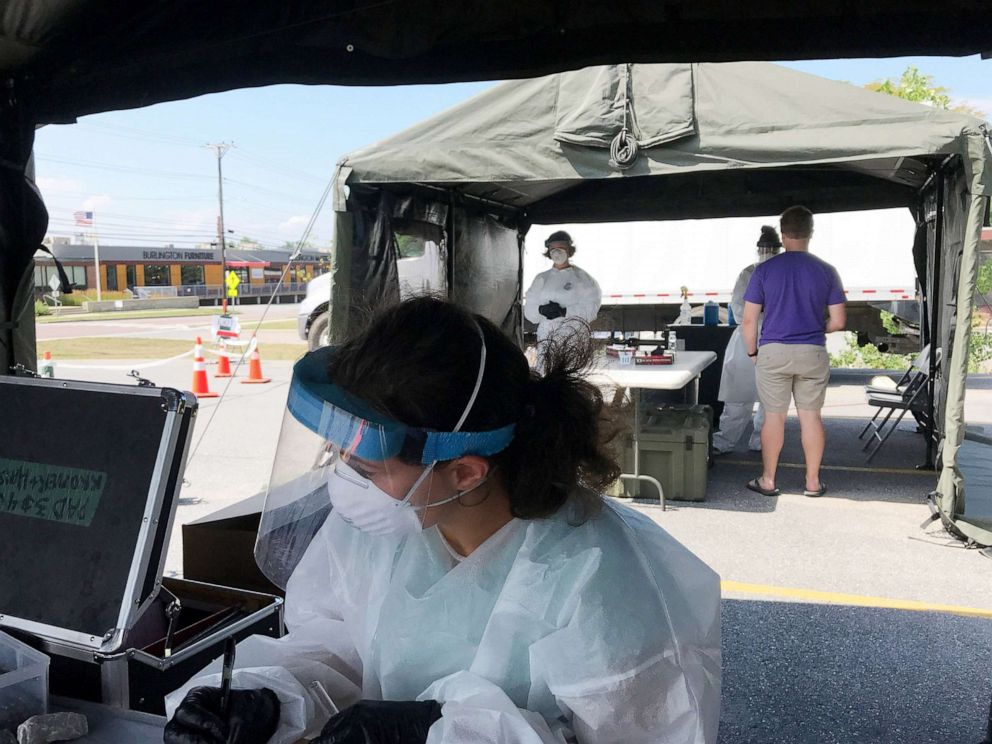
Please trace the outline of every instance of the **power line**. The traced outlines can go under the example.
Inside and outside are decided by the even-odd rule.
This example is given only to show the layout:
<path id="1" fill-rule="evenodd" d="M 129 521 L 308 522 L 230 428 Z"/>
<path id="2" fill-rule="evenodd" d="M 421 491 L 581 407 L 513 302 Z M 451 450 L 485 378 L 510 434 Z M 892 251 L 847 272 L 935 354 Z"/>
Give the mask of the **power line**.
<path id="1" fill-rule="evenodd" d="M 227 177 L 224 180 L 229 183 L 252 189 L 257 191 L 293 201 L 298 203 L 302 198 L 298 195 L 285 193 L 254 184 Z"/>
<path id="2" fill-rule="evenodd" d="M 141 231 L 151 230 L 156 232 L 169 231 L 180 233 L 213 234 L 210 226 L 172 224 L 164 222 L 134 221 L 124 221 L 111 219 L 105 220 L 101 218 L 99 227 L 122 228 Z M 48 222 L 66 225 L 70 227 L 81 227 L 73 219 L 57 217 L 51 217 Z"/>
<path id="3" fill-rule="evenodd" d="M 170 146 L 187 148 L 200 147 L 202 143 L 190 141 L 183 141 L 178 138 L 174 139 L 163 136 L 159 136 L 148 133 L 133 133 L 117 131 L 113 131 L 114 128 L 106 125 L 96 125 L 85 123 L 79 123 L 78 126 L 85 130 L 91 131 L 101 135 L 141 142 L 153 142 Z"/>
<path id="4" fill-rule="evenodd" d="M 294 177 L 310 179 L 324 184 L 327 179 L 295 168 L 286 164 L 275 161 L 254 153 L 247 153 L 241 148 L 234 154 L 247 161 L 256 167 L 262 167 L 273 172 L 280 172 L 286 175 Z"/>
<path id="5" fill-rule="evenodd" d="M 196 147 L 202 146 L 202 142 L 197 139 L 159 132 L 153 132 L 149 130 L 117 124 L 98 123 L 90 122 L 78 122 L 77 126 L 84 128 L 122 132 L 123 133 L 166 141 L 170 141 L 174 143 Z"/>
<path id="6" fill-rule="evenodd" d="M 199 180 L 209 178 L 209 176 L 171 171 L 159 171 L 133 166 L 119 166 L 91 161 L 35 155 L 35 159 L 44 162 L 51 162 L 70 165 L 79 167 L 128 173 L 135 173 L 153 177 L 187 179 Z"/>
<path id="7" fill-rule="evenodd" d="M 214 198 L 213 195 L 188 195 L 158 196 L 142 196 L 122 195 L 111 192 L 101 192 L 101 194 L 118 201 L 200 201 Z M 88 197 L 95 195 L 93 190 L 67 189 L 56 187 L 49 189 L 42 185 L 38 184 L 39 189 L 43 194 L 50 189 L 52 200 L 62 195 L 76 195 Z"/>

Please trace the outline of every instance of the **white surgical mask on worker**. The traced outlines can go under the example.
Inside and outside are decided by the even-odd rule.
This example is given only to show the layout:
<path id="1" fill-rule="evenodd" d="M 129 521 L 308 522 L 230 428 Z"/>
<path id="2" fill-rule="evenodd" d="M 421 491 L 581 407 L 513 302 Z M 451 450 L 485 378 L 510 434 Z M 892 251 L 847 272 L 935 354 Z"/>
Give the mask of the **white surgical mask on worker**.
<path id="1" fill-rule="evenodd" d="M 339 458 L 330 472 L 327 487 L 332 506 L 344 520 L 363 532 L 374 535 L 392 534 L 397 535 L 416 533 L 423 529 L 423 516 L 427 509 L 449 503 L 460 498 L 483 485 L 488 479 L 488 474 L 473 487 L 437 501 L 428 500 L 427 504 L 415 505 L 411 502 L 414 493 L 433 469 L 433 465 L 418 478 L 402 499 L 396 499 Z"/>
<path id="2" fill-rule="evenodd" d="M 550 250 L 549 254 L 551 259 L 555 265 L 562 265 L 566 263 L 568 259 L 568 253 L 565 249 L 557 248 Z"/>

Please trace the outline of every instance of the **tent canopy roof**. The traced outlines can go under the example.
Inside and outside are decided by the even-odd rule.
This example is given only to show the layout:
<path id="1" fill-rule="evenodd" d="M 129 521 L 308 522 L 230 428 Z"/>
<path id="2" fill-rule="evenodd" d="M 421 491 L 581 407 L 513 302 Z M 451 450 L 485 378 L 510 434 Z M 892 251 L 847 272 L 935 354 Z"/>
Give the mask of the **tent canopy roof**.
<path id="1" fill-rule="evenodd" d="M 576 0 L 566 3 L 548 0 L 474 0 L 459 3 L 419 0 L 356 3 L 350 0 L 258 0 L 251 2 L 184 0 L 121 3 L 108 0 L 7 0 L 0 15 L 0 73 L 19 82 L 19 99 L 29 101 L 39 122 L 70 121 L 79 115 L 140 106 L 234 88 L 284 83 L 325 84 L 392 84 L 516 78 L 621 61 L 677 62 L 896 56 L 909 54 L 964 55 L 991 51 L 992 4 L 985 0 L 874 0 L 870 3 L 838 3 L 834 0 L 809 0 L 799 3 L 776 0 L 701 0 L 646 3 L 641 0 Z"/>
<path id="2" fill-rule="evenodd" d="M 502 84 L 376 144 L 343 157 L 340 164 L 348 184 L 426 184 L 448 188 L 523 209 L 535 223 L 701 217 L 774 213 L 790 203 L 803 202 L 819 212 L 909 205 L 929 174 L 928 164 L 960 154 L 974 193 L 992 194 L 992 172 L 983 137 L 984 122 L 961 114 L 936 109 L 767 63 L 615 64 Z M 623 171 L 611 162 L 610 142 L 626 123 L 642 149 L 632 167 Z"/>

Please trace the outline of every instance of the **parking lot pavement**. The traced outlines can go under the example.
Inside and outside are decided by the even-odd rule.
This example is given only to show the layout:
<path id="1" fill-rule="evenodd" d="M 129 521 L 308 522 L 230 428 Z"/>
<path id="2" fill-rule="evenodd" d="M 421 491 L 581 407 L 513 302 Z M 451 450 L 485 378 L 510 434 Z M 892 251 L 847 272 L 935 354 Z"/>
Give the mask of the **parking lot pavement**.
<path id="1" fill-rule="evenodd" d="M 977 744 L 983 738 L 992 688 L 992 620 L 932 613 L 870 608 L 757 601 L 726 600 L 723 604 L 723 694 L 719 744 Z"/>
<path id="2" fill-rule="evenodd" d="M 920 475 L 887 476 L 885 485 L 867 483 L 864 473 L 831 473 L 831 490 L 825 498 L 809 499 L 794 491 L 770 498 L 744 490 L 744 483 L 755 473 L 748 467 L 717 465 L 712 471 L 707 502 L 692 505 L 670 502 L 667 512 L 646 504 L 635 505 L 714 568 L 729 585 L 726 596 L 788 597 L 793 601 L 850 601 L 846 595 L 977 608 L 992 611 L 992 593 L 988 589 L 992 571 L 992 562 L 932 525 L 923 531 L 919 525 L 930 512 L 921 502 L 928 484 Z"/>
<path id="3" fill-rule="evenodd" d="M 273 381 L 262 385 L 242 385 L 239 380 L 247 375 L 247 365 L 243 365 L 235 379 L 213 378 L 213 365 L 208 365 L 208 378 L 211 391 L 225 394 L 222 398 L 200 399 L 187 467 L 165 570 L 166 575 L 179 575 L 181 571 L 181 525 L 264 490 L 267 484 L 278 439 L 291 376 L 292 362 L 267 362 L 263 360 L 263 373 Z M 134 367 L 158 386 L 190 390 L 192 376 L 192 359 L 188 357 L 163 366 L 149 367 L 140 361 L 114 360 L 106 365 L 77 362 L 81 369 L 56 366 L 56 373 L 61 378 L 130 384 L 134 381 L 127 377 L 126 369 Z"/>
<path id="4" fill-rule="evenodd" d="M 667 512 L 649 504 L 633 503 L 718 571 L 724 581 L 724 689 L 720 744 L 930 744 L 958 742 L 978 744 L 989 699 L 992 633 L 992 594 L 988 591 L 992 562 L 947 536 L 939 527 L 919 528 L 929 511 L 922 501 L 935 482 L 935 474 L 913 469 L 923 456 L 922 439 L 906 423 L 869 468 L 863 464 L 856 438 L 867 411 L 857 386 L 832 386 L 827 409 L 848 417 L 828 419 L 828 447 L 824 476 L 831 490 L 820 500 L 801 496 L 802 467 L 782 468 L 783 495 L 767 499 L 742 487 L 756 472 L 760 458 L 744 450 L 719 458 L 709 473 L 708 500 L 698 503 L 671 502 Z M 181 573 L 181 525 L 265 489 L 279 435 L 292 366 L 291 362 L 263 362 L 270 385 L 251 386 L 210 377 L 211 388 L 226 397 L 202 400 L 166 566 L 167 576 Z M 186 358 L 161 367 L 140 370 L 157 385 L 189 389 L 192 361 Z M 992 390 L 969 391 L 969 420 L 992 423 Z M 123 370 L 71 370 L 76 379 L 129 382 Z M 782 462 L 801 465 L 796 422 L 790 419 Z M 947 606 L 979 616 L 897 610 L 890 606 L 916 602 L 920 607 Z"/>
<path id="5" fill-rule="evenodd" d="M 106 317 L 98 320 L 71 320 L 67 320 L 54 323 L 36 323 L 36 335 L 40 347 L 48 340 L 71 338 L 119 336 L 127 337 L 192 339 L 199 335 L 206 339 L 212 331 L 212 317 L 208 315 L 175 316 L 150 318 L 116 317 L 114 313 L 104 313 Z M 298 303 L 274 304 L 268 308 L 264 305 L 246 305 L 235 308 L 237 316 L 246 335 L 264 315 L 266 322 L 295 319 L 299 308 Z M 293 340 L 299 340 L 296 331 L 292 331 Z M 215 311 L 220 314 L 220 307 Z"/>
<path id="6" fill-rule="evenodd" d="M 912 470 L 923 454 L 921 437 L 907 424 L 893 438 L 869 470 L 862 469 L 855 436 L 864 417 L 831 420 L 824 478 L 831 490 L 823 499 L 808 499 L 801 496 L 802 469 L 782 468 L 783 496 L 769 499 L 747 491 L 742 485 L 757 472 L 758 456 L 745 450 L 719 458 L 711 470 L 707 501 L 697 504 L 673 502 L 667 513 L 649 505 L 637 505 L 714 567 L 725 580 L 767 593 L 776 587 L 839 594 L 850 594 L 992 609 L 992 594 L 988 590 L 992 561 L 964 548 L 934 526 L 924 532 L 918 526 L 929 513 L 922 500 L 935 484 L 935 475 Z M 254 386 L 212 378 L 213 367 L 207 367 L 212 390 L 226 393 L 224 399 L 202 399 L 167 564 L 168 574 L 181 573 L 180 525 L 264 490 L 269 477 L 283 415 L 292 362 L 263 362 L 265 375 L 272 378 L 271 384 Z M 133 365 L 158 385 L 189 389 L 192 375 L 192 360 L 185 358 L 161 367 L 146 368 L 139 362 L 113 361 L 118 370 L 56 370 L 59 376 L 128 383 L 125 370 Z M 796 423 L 790 420 L 782 462 L 801 463 Z M 831 388 L 827 403 L 856 406 L 857 391 L 845 386 Z M 992 397 L 992 390 L 979 390 L 974 397 Z M 739 588 L 728 596 L 753 596 Z"/>
<path id="7" fill-rule="evenodd" d="M 921 530 L 920 525 L 930 513 L 924 498 L 935 487 L 936 473 L 916 470 L 913 463 L 923 461 L 922 437 L 910 427 L 896 434 L 871 467 L 864 464 L 857 438 L 863 419 L 826 419 L 828 448 L 822 475 L 829 488 L 825 497 L 815 499 L 802 496 L 803 472 L 797 422 L 790 420 L 781 461 L 793 466 L 780 468 L 778 482 L 783 494 L 769 498 L 746 490 L 745 483 L 761 471 L 758 453 L 735 453 L 717 458 L 710 472 L 706 502 L 670 502 L 667 512 L 649 504 L 634 504 L 701 557 L 728 582 L 728 597 L 787 597 L 800 601 L 846 601 L 830 595 L 851 595 L 992 610 L 992 593 L 988 589 L 992 571 L 992 562 L 946 534 L 936 522 Z"/>

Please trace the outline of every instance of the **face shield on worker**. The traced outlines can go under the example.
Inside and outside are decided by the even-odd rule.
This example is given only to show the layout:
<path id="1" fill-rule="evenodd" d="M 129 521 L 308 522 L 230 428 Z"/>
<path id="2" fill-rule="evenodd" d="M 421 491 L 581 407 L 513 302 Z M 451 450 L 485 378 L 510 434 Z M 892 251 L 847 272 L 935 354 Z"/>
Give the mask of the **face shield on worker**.
<path id="1" fill-rule="evenodd" d="M 491 456 L 506 448 L 514 436 L 514 425 L 480 433 L 460 431 L 478 394 L 485 368 L 486 347 L 480 328 L 481 352 L 476 385 L 455 428 L 448 433 L 407 426 L 386 416 L 334 383 L 328 372 L 337 349 L 329 347 L 309 353 L 295 365 L 284 419 L 256 541 L 255 556 L 260 569 L 274 583 L 283 588 L 314 536 L 332 510 L 359 530 L 374 535 L 400 535 L 419 531 L 435 523 L 430 510 L 462 498 L 483 484 L 488 476 L 469 489 L 451 492 L 444 479 L 435 478 L 438 464 L 467 455 Z"/>
<path id="2" fill-rule="evenodd" d="M 575 247 L 570 235 L 565 231 L 555 231 L 545 240 L 545 256 L 549 258 L 553 263 L 555 267 L 560 268 L 567 266 L 571 257 L 575 252 Z"/>
<path id="3" fill-rule="evenodd" d="M 778 254 L 781 250 L 782 244 L 777 232 L 773 226 L 762 226 L 761 230 L 761 234 L 757 243 L 758 263 L 762 263 Z"/>

